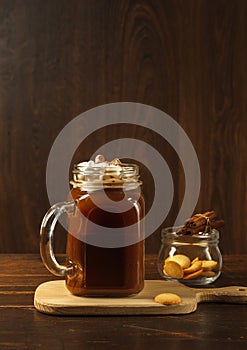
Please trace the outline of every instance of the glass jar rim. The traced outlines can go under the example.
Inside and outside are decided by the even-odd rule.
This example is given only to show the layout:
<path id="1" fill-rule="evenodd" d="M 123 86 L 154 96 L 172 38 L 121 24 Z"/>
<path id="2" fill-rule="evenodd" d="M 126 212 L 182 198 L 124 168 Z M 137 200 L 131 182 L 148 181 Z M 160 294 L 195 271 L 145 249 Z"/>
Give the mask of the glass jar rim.
<path id="1" fill-rule="evenodd" d="M 182 226 L 176 226 L 166 227 L 161 229 L 161 234 L 162 240 L 170 238 L 170 239 L 185 240 L 183 241 L 195 239 L 196 240 L 218 240 L 219 238 L 219 231 L 215 228 L 208 232 L 205 232 L 201 231 L 196 234 L 190 235 L 178 235 L 177 232 L 179 232 L 184 226 L 180 225 Z"/>
<path id="2" fill-rule="evenodd" d="M 102 188 L 113 187 L 130 187 L 134 185 L 137 186 L 141 185 L 143 183 L 138 179 L 140 178 L 139 171 L 139 166 L 135 164 L 127 163 L 122 163 L 114 165 L 110 164 L 104 166 L 100 166 L 96 164 L 90 166 L 80 163 L 74 165 L 72 172 L 73 178 L 69 183 L 74 187 L 82 187 L 86 189 Z"/>

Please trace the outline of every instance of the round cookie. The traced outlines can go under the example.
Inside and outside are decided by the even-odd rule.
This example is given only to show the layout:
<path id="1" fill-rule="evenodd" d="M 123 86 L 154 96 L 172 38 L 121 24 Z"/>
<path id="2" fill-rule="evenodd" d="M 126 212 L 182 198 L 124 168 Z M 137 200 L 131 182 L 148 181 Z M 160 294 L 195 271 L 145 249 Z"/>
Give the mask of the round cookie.
<path id="1" fill-rule="evenodd" d="M 173 255 L 173 256 L 168 258 L 167 260 L 170 261 L 174 261 L 180 265 L 183 269 L 188 268 L 190 266 L 191 262 L 190 258 L 188 256 L 181 254 L 175 254 L 177 255 Z"/>
<path id="2" fill-rule="evenodd" d="M 167 261 L 164 267 L 164 269 L 167 275 L 171 277 L 176 279 L 180 279 L 183 278 L 184 274 L 183 269 L 180 264 L 172 260 L 168 260 L 170 261 Z"/>
<path id="3" fill-rule="evenodd" d="M 193 273 L 201 269 L 202 267 L 202 262 L 199 260 L 191 264 L 191 266 L 187 267 L 189 268 L 184 269 L 184 273 L 186 274 Z"/>
<path id="4" fill-rule="evenodd" d="M 170 293 L 163 293 L 156 296 L 155 295 L 154 301 L 163 305 L 172 305 L 179 304 L 181 302 L 181 298 L 176 294 Z"/>
<path id="5" fill-rule="evenodd" d="M 203 270 L 204 269 L 199 269 L 201 270 L 198 270 L 192 273 L 186 274 L 183 279 L 186 280 L 190 280 L 196 278 L 202 274 Z"/>
<path id="6" fill-rule="evenodd" d="M 216 268 L 217 264 L 218 264 L 217 261 L 211 260 L 202 260 L 202 267 L 204 271 L 214 270 L 212 269 Z"/>

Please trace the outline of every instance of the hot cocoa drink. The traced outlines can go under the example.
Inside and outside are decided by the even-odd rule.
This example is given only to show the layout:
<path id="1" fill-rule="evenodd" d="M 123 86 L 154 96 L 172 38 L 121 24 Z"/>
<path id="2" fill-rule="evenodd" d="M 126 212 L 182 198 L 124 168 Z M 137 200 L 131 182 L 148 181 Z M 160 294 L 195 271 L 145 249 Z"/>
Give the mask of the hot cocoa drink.
<path id="1" fill-rule="evenodd" d="M 139 235 L 139 241 L 134 244 L 122 247 L 112 248 L 100 247 L 83 242 L 83 236 L 80 240 L 72 234 L 68 234 L 67 253 L 69 262 L 75 266 L 75 274 L 71 276 L 67 276 L 66 284 L 68 289 L 74 294 L 81 295 L 123 295 L 127 295 L 139 292 L 143 288 L 144 274 L 143 259 L 144 261 L 144 249 L 143 232 L 132 232 Z M 142 197 L 139 198 L 138 205 L 138 211 L 134 206 L 129 210 L 123 213 L 117 213 L 107 212 L 96 206 L 93 202 L 91 196 L 85 196 L 83 199 L 78 201 L 78 209 L 86 216 L 82 220 L 82 227 L 87 227 L 87 220 L 90 220 L 96 224 L 102 226 L 102 235 L 104 235 L 104 227 L 109 227 L 113 229 L 121 227 L 123 228 L 138 222 L 143 217 L 144 209 L 144 202 Z M 108 189 L 103 190 L 117 205 L 118 200 L 122 197 L 122 191 L 119 189 Z M 72 196 L 81 197 L 78 191 L 72 190 Z M 94 192 L 94 196 L 100 197 L 101 193 Z M 127 195 L 131 198 L 131 190 Z"/>
<path id="2" fill-rule="evenodd" d="M 44 219 L 41 228 L 41 256 L 46 266 L 53 274 L 66 276 L 66 286 L 72 294 L 84 296 L 126 296 L 140 292 L 144 286 L 144 229 L 143 220 L 145 216 L 145 208 L 144 199 L 140 190 L 139 170 L 138 166 L 131 164 L 123 164 L 117 159 L 110 162 L 105 161 L 103 156 L 99 156 L 93 161 L 79 163 L 74 167 L 71 193 L 69 201 L 56 204 L 49 210 Z M 67 255 L 67 265 L 60 265 L 55 259 L 52 246 L 52 240 L 54 224 L 63 212 L 67 212 L 68 224 Z"/>

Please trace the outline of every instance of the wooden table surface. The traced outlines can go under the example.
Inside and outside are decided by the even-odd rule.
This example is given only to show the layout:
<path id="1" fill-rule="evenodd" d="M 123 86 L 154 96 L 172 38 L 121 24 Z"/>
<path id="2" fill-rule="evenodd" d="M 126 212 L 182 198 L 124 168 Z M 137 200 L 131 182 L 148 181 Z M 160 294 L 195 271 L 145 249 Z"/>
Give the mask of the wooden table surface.
<path id="1" fill-rule="evenodd" d="M 212 348 L 237 350 L 247 348 L 247 305 L 211 303 L 200 304 L 194 313 L 184 315 L 158 316 L 112 316 L 70 317 L 45 315 L 37 311 L 33 305 L 34 291 L 39 284 L 46 281 L 57 279 L 44 268 L 39 255 L 29 254 L 1 254 L 0 262 L 0 349 L 50 349 L 54 350 L 61 349 L 109 349 L 113 348 L 152 349 L 188 349 L 207 349 Z M 247 255 L 232 255 L 223 257 L 223 271 L 221 276 L 213 285 L 214 287 L 232 285 L 238 285 L 247 286 Z M 159 279 L 156 266 L 156 256 L 146 256 L 146 279 Z"/>

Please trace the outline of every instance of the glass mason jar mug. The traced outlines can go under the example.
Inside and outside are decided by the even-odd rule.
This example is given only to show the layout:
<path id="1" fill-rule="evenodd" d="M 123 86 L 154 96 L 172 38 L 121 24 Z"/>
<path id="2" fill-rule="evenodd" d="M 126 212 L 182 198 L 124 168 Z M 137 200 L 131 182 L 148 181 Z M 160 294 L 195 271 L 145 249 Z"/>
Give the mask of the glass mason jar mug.
<path id="1" fill-rule="evenodd" d="M 143 223 L 145 208 L 144 199 L 140 189 L 142 183 L 139 179 L 139 167 L 134 164 L 123 164 L 118 160 L 113 163 L 96 164 L 92 161 L 80 163 L 74 166 L 73 173 L 72 188 L 70 194 L 70 201 L 54 204 L 46 214 L 41 225 L 41 234 L 40 249 L 42 260 L 49 271 L 58 276 L 65 276 L 66 287 L 72 294 L 86 296 L 126 296 L 140 292 L 144 286 L 144 227 Z M 58 263 L 55 257 L 52 244 L 55 224 L 62 213 L 67 213 L 68 228 L 66 265 L 62 265 Z"/>
<path id="2" fill-rule="evenodd" d="M 210 230 L 210 232 L 199 232 L 198 234 L 188 235 L 179 235 L 176 233 L 180 231 L 181 227 L 169 227 L 163 229 L 161 233 L 161 239 L 162 243 L 158 255 L 158 269 L 162 278 L 169 280 L 178 281 L 188 285 L 205 285 L 211 283 L 217 279 L 221 273 L 222 263 L 222 257 L 218 246 L 219 240 L 219 232 L 215 229 Z"/>

